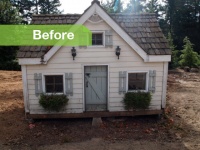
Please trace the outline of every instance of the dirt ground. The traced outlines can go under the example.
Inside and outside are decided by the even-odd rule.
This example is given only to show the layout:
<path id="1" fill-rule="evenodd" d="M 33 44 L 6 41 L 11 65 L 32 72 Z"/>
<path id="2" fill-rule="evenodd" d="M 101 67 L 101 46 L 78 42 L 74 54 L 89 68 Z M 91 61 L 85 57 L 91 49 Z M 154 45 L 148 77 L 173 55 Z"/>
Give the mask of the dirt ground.
<path id="1" fill-rule="evenodd" d="M 175 71 L 171 71 L 169 75 L 167 102 L 166 114 L 159 119 L 155 116 L 130 117 L 116 118 L 103 118 L 103 124 L 101 127 L 97 128 L 92 127 L 92 119 L 71 119 L 37 120 L 32 124 L 25 120 L 22 89 L 21 72 L 5 71 L 0 71 L 0 150 L 15 149 L 51 149 L 68 149 L 72 150 L 83 149 L 88 150 L 109 149 L 107 150 L 128 149 L 154 150 L 167 149 L 189 149 L 193 150 L 200 149 L 200 101 L 200 77 L 200 73 L 185 73 L 179 69 Z"/>

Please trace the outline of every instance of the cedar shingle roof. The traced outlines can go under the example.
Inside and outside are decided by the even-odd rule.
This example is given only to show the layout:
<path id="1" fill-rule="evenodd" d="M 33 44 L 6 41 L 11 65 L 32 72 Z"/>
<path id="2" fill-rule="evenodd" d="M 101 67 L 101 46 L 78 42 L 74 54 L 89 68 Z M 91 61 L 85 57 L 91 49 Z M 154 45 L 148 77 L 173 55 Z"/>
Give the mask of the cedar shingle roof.
<path id="1" fill-rule="evenodd" d="M 169 48 L 168 42 L 164 36 L 161 30 L 154 14 L 109 14 L 114 21 L 119 24 L 134 41 L 149 55 L 169 55 L 171 54 L 171 50 Z M 77 14 L 67 14 L 65 15 L 34 15 L 33 17 L 32 24 L 39 24 L 37 25 L 46 24 L 73 24 L 79 19 L 81 15 Z M 46 54 L 50 49 L 52 47 L 40 46 L 23 46 L 22 48 L 21 46 L 17 55 L 18 58 L 40 58 Z"/>
<path id="2" fill-rule="evenodd" d="M 171 55 L 171 51 L 169 48 L 168 42 L 164 36 L 162 32 L 156 19 L 156 18 L 155 14 L 110 14 L 113 19 L 117 22 L 142 49 L 149 55 Z"/>

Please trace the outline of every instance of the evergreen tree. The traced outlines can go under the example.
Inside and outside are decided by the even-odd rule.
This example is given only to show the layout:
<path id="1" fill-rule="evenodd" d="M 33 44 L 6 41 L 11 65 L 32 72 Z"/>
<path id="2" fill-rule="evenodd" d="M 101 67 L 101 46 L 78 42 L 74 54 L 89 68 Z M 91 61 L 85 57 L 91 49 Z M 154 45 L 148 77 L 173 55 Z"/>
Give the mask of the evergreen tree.
<path id="1" fill-rule="evenodd" d="M 162 5 L 159 1 L 160 0 L 151 0 L 147 1 L 144 5 L 144 11 L 150 13 L 155 13 L 158 19 L 162 18 L 164 13 L 165 13 L 165 6 Z"/>
<path id="2" fill-rule="evenodd" d="M 194 48 L 195 50 L 200 52 L 200 42 L 199 44 L 200 38 L 200 33 L 199 35 L 200 29 L 200 0 L 166 0 L 167 7 L 166 22 L 169 26 L 169 32 L 173 32 L 174 34 L 173 36 L 175 44 L 177 45 L 177 49 L 182 49 L 183 41 L 184 37 L 189 37 L 192 42 L 193 44 L 194 42 Z"/>
<path id="3" fill-rule="evenodd" d="M 39 0 L 39 7 L 40 5 L 39 13 L 42 14 L 60 14 L 61 12 L 62 11 L 58 10 L 58 7 L 61 6 L 60 1 L 58 0 Z"/>
<path id="4" fill-rule="evenodd" d="M 19 70 L 20 66 L 18 64 L 15 60 L 16 58 L 16 54 L 18 47 L 4 46 L 0 46 L 0 70 Z M 19 16 L 18 15 L 18 10 L 12 6 L 9 0 L 1 0 L 0 3 L 0 24 L 2 25 L 19 24 L 21 21 Z"/>
<path id="5" fill-rule="evenodd" d="M 185 37 L 183 43 L 184 41 L 184 44 L 181 56 L 180 55 L 181 60 L 179 62 L 181 66 L 195 67 L 199 67 L 197 66 L 200 65 L 200 58 L 197 52 L 194 52 L 193 48 L 193 44 L 190 41 L 188 37 Z"/>
<path id="6" fill-rule="evenodd" d="M 176 46 L 174 45 L 173 40 L 171 33 L 168 33 L 168 37 L 167 40 L 168 38 L 170 48 L 172 52 L 172 54 L 171 59 L 172 57 L 170 64 L 170 68 L 177 68 L 179 65 L 178 50 L 176 50 Z"/>
<path id="7" fill-rule="evenodd" d="M 34 9 L 34 1 L 36 0 L 10 0 L 11 3 L 13 7 L 17 8 L 19 10 L 19 14 L 17 15 L 20 15 L 22 19 L 22 23 L 24 24 L 28 24 L 31 21 L 32 15 L 34 12 L 38 12 Z"/>
<path id="8" fill-rule="evenodd" d="M 104 9 L 109 13 L 119 13 L 123 12 L 123 2 L 122 4 L 121 0 L 119 0 L 117 4 L 116 3 L 118 1 L 114 0 L 110 0 L 112 1 L 107 0 L 106 2 L 101 4 Z M 117 5 L 116 9 L 117 8 L 118 9 L 114 10 L 115 3 Z"/>
<path id="9" fill-rule="evenodd" d="M 126 9 L 123 11 L 126 13 L 141 13 L 143 10 L 144 6 L 143 5 L 145 1 L 146 0 L 130 0 L 128 4 L 127 5 Z"/>
<path id="10" fill-rule="evenodd" d="M 16 14 L 18 14 L 18 10 L 17 9 L 12 7 L 11 2 L 10 4 L 9 0 L 4 0 L 0 1 L 0 24 L 16 24 L 20 22 L 20 17 Z"/>

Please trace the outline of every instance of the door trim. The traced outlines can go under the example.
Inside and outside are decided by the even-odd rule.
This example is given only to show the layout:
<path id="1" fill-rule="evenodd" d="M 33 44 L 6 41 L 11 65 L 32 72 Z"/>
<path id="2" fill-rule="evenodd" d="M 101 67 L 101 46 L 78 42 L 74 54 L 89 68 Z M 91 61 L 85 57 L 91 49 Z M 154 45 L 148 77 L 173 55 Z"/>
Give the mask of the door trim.
<path id="1" fill-rule="evenodd" d="M 86 67 L 93 66 L 106 66 L 107 68 L 107 111 L 111 110 L 110 109 L 110 101 L 109 97 L 111 96 L 109 96 L 110 92 L 109 94 L 110 80 L 110 76 L 109 72 L 110 72 L 109 64 L 83 64 L 82 67 L 82 81 L 83 85 L 82 83 L 83 95 L 82 94 L 83 98 L 83 112 L 87 111 L 86 110 L 85 105 L 86 104 L 85 101 L 85 77 L 84 73 L 85 75 L 84 71 L 85 72 L 84 68 Z"/>

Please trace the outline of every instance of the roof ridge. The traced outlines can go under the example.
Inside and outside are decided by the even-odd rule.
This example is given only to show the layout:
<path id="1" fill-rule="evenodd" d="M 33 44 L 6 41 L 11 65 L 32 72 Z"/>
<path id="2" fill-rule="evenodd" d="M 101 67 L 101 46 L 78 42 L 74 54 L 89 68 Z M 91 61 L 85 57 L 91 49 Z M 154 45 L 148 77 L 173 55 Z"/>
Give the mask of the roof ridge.
<path id="1" fill-rule="evenodd" d="M 110 13 L 108 14 L 115 15 L 157 15 L 154 13 Z"/>
<path id="2" fill-rule="evenodd" d="M 34 14 L 31 16 L 35 17 L 39 17 L 52 16 L 61 16 L 74 15 L 83 15 L 81 14 L 73 14 L 67 13 L 69 14 Z"/>

